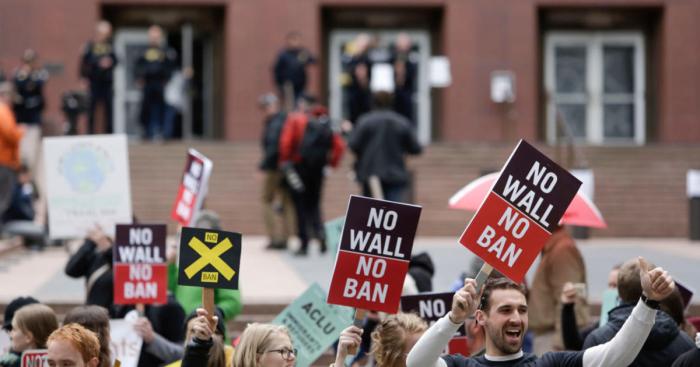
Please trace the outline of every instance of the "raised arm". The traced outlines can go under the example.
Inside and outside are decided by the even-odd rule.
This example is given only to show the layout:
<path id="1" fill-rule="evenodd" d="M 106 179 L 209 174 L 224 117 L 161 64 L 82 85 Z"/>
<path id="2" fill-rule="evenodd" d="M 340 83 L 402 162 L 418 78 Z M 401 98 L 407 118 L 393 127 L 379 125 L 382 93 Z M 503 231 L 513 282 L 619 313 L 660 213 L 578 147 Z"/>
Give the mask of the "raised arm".
<path id="1" fill-rule="evenodd" d="M 650 307 L 649 303 L 657 303 L 671 294 L 676 285 L 666 271 L 659 267 L 649 270 L 647 262 L 639 257 L 640 276 L 643 294 L 647 299 L 646 303 L 640 300 L 633 310 L 631 314 L 615 337 L 607 343 L 596 346 L 586 350 L 583 356 L 583 367 L 596 366 L 627 366 L 633 362 L 642 348 L 654 324 L 657 309 Z"/>
<path id="2" fill-rule="evenodd" d="M 440 356 L 450 340 L 454 335 L 457 330 L 469 316 L 473 314 L 478 304 L 478 295 L 476 289 L 476 281 L 472 279 L 465 279 L 465 283 L 463 287 L 455 293 L 451 311 L 439 320 L 424 333 L 409 353 L 407 357 L 407 367 L 447 367 L 447 363 Z"/>

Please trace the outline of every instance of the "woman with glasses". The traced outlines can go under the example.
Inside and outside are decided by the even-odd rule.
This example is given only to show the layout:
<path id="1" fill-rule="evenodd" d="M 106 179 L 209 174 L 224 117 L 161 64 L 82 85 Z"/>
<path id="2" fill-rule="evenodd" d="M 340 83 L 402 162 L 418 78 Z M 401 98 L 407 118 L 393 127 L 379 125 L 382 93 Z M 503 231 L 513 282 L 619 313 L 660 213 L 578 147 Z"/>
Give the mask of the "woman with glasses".
<path id="1" fill-rule="evenodd" d="M 380 322 L 372 334 L 372 347 L 370 353 L 374 358 L 376 367 L 405 367 L 407 354 L 426 330 L 428 326 L 424 320 L 414 314 L 399 313 L 395 315 L 390 315 Z M 362 330 L 355 326 L 350 326 L 341 333 L 334 367 L 342 367 L 347 356 L 359 347 L 361 342 Z"/>
<path id="2" fill-rule="evenodd" d="M 254 323 L 248 325 L 241 336 L 240 342 L 236 350 L 234 357 L 234 366 L 239 367 L 294 367 L 296 360 L 296 351 L 293 347 L 290 335 L 286 327 L 277 325 Z"/>

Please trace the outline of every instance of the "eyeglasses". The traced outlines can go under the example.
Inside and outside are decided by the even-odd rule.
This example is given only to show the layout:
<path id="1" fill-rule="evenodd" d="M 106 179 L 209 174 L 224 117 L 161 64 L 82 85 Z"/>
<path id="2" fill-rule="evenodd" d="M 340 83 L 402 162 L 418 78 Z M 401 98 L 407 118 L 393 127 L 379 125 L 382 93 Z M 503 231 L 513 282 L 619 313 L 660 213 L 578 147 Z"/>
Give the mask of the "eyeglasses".
<path id="1" fill-rule="evenodd" d="M 280 353 L 281 357 L 286 360 L 290 360 L 292 357 L 292 355 L 296 357 L 297 355 L 297 349 L 295 348 L 293 349 L 284 348 L 280 349 L 274 350 L 269 350 L 264 353 L 275 352 Z"/>

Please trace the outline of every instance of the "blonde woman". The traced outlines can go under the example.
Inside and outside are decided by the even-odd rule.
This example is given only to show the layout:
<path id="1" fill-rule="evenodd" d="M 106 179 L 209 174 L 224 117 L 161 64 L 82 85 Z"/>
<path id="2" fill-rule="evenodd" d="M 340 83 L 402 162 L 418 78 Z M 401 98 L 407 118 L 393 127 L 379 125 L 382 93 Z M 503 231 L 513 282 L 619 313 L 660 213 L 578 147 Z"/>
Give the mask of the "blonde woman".
<path id="1" fill-rule="evenodd" d="M 283 326 L 268 324 L 253 323 L 248 325 L 241 336 L 240 342 L 236 350 L 234 357 L 234 366 L 239 367 L 294 367 L 295 365 L 297 352 L 294 348 L 288 330 Z"/>
<path id="2" fill-rule="evenodd" d="M 20 308 L 14 315 L 12 321 L 12 328 L 10 332 L 11 344 L 11 349 L 9 353 L 0 358 L 0 367 L 11 367 L 20 366 L 20 358 L 22 351 L 33 349 L 45 349 L 47 340 L 50 334 L 59 327 L 55 312 L 48 306 L 41 304 L 32 304 Z"/>
<path id="3" fill-rule="evenodd" d="M 381 321 L 372 334 L 372 348 L 370 353 L 374 358 L 376 367 L 405 367 L 407 354 L 427 329 L 428 324 L 415 314 L 400 313 L 395 315 L 391 315 Z M 361 342 L 362 330 L 354 326 L 350 326 L 342 332 L 339 340 L 338 349 L 334 366 L 339 367 L 344 366 L 344 362 L 350 350 L 356 350 Z"/>

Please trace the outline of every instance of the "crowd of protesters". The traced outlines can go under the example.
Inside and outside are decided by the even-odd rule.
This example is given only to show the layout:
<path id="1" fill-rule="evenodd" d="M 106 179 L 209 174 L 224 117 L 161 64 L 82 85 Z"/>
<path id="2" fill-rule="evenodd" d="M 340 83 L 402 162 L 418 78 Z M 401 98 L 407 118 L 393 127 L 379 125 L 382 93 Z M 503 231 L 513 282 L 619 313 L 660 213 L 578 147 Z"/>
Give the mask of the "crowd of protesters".
<path id="1" fill-rule="evenodd" d="M 529 316 L 533 311 L 534 295 L 523 286 L 496 274 L 492 275 L 480 291 L 475 280 L 467 277 L 454 295 L 451 310 L 431 327 L 416 314 L 375 315 L 372 328 L 351 326 L 339 332 L 334 366 L 341 366 L 366 344 L 367 358 L 353 359 L 353 366 L 545 366 L 697 366 L 700 361 L 700 334 L 690 336 L 669 312 L 678 289 L 668 271 L 650 264 L 644 258 L 634 258 L 621 265 L 617 275 L 617 289 L 620 295 L 620 304 L 610 312 L 608 322 L 588 332 L 583 345 L 547 350 L 537 354 L 524 349 L 524 341 L 529 328 Z M 222 367 L 229 366 L 260 367 L 295 366 L 297 355 L 290 332 L 284 326 L 261 323 L 254 323 L 234 332 L 241 335 L 231 344 L 225 321 L 228 317 L 219 307 L 212 316 L 200 307 L 186 315 L 182 304 L 172 298 L 167 305 L 150 307 L 142 311 L 132 327 L 144 339 L 138 366 L 158 366 L 169 365 Z M 59 319 L 51 308 L 30 297 L 22 297 L 8 304 L 4 315 L 3 328 L 11 333 L 11 352 L 0 357 L 0 367 L 18 366 L 21 352 L 31 349 L 48 349 L 48 365 L 71 365 L 110 366 L 114 362 L 109 347 L 110 339 L 109 320 L 111 311 L 104 307 L 95 305 L 78 306 L 67 313 L 59 327 Z M 470 355 L 447 355 L 442 352 L 457 330 L 463 324 L 480 337 L 470 339 Z M 567 333 L 578 332 L 577 323 L 565 321 L 567 311 L 562 309 L 563 339 L 568 340 Z M 574 302 L 570 287 L 565 286 L 560 294 L 566 305 Z"/>

